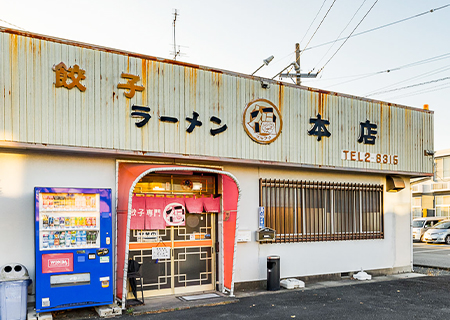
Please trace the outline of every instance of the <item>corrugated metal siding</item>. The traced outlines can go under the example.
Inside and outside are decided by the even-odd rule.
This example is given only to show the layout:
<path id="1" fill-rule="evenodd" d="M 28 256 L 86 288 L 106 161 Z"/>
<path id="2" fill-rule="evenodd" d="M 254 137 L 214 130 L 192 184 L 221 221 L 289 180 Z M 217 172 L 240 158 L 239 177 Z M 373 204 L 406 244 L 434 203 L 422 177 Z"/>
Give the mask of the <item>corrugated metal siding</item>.
<path id="1" fill-rule="evenodd" d="M 262 89 L 259 81 L 251 78 L 130 56 L 7 33 L 0 32 L 0 140 L 5 141 L 151 152 L 284 162 L 308 165 L 424 173 L 432 173 L 431 160 L 422 154 L 425 149 L 433 150 L 433 113 L 384 103 L 274 83 L 267 89 Z M 267 145 L 257 144 L 247 136 L 242 123 L 243 110 L 249 102 L 259 98 L 267 99 L 279 107 L 283 120 L 283 130 L 277 140 Z M 68 68 L 78 64 L 85 72 L 86 79 L 82 81 L 87 91 L 54 87 L 55 73 L 51 67 L 63 61 Z M 399 164 L 393 165 L 341 160 L 342 150 L 398 155 Z M 306 132 L 312 127 L 308 120 L 319 114 L 330 121 L 329 129 L 331 136 L 320 141 Z M 118 84 L 128 82 L 120 76 L 123 72 L 141 76 L 140 85 L 146 88 L 130 99 L 124 96 L 125 90 L 116 88 Z M 378 125 L 376 145 L 358 144 L 359 123 L 367 120 Z M 149 106 L 151 118 L 145 126 L 137 128 L 131 114 L 133 105 Z M 218 116 L 229 129 L 213 137 L 209 130 L 219 126 L 209 121 L 211 116 Z M 184 118 L 193 116 L 195 110 L 203 124 L 191 133 L 186 132 L 189 123 Z M 175 124 L 158 121 L 159 116 L 177 117 L 179 122 Z"/>

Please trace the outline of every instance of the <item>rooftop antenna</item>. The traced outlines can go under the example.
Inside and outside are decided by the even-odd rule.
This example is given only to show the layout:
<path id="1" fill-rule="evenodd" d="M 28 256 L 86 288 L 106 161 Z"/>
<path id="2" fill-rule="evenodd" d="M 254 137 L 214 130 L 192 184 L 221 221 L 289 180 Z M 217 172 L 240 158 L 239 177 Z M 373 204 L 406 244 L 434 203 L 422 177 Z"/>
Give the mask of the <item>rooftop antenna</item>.
<path id="1" fill-rule="evenodd" d="M 176 21 L 177 17 L 179 14 L 177 9 L 174 9 L 174 14 L 173 12 L 174 17 L 173 22 L 173 34 L 174 52 L 173 50 L 174 58 L 172 59 L 176 60 L 178 58 L 176 57 L 180 55 L 180 50 L 179 48 L 177 52 L 176 45 Z"/>

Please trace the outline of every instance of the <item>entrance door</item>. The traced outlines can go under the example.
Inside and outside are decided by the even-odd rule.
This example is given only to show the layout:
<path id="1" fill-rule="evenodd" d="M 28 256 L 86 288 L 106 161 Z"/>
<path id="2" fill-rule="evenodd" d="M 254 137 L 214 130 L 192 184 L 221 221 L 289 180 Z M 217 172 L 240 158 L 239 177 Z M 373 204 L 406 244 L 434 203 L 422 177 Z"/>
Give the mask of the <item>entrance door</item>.
<path id="1" fill-rule="evenodd" d="M 131 230 L 129 256 L 141 264 L 141 271 L 145 296 L 153 296 L 213 290 L 215 281 L 215 254 L 214 250 L 215 236 L 215 214 L 205 213 L 207 214 L 186 214 L 185 226 L 171 226 L 161 230 L 149 231 Z M 153 247 L 170 247 L 170 258 L 164 259 L 153 259 L 152 254 Z M 133 297 L 129 292 L 129 298 Z"/>

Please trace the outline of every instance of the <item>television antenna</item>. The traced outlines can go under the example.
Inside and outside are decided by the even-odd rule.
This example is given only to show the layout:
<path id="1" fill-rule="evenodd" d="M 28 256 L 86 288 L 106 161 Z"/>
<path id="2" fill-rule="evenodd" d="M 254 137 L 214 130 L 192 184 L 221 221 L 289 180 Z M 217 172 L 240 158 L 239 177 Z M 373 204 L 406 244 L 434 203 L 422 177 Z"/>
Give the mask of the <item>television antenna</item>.
<path id="1" fill-rule="evenodd" d="M 177 51 L 176 40 L 176 21 L 177 17 L 179 14 L 177 9 L 174 9 L 174 14 L 173 12 L 174 17 L 173 22 L 173 50 L 172 54 L 174 54 L 174 58 L 172 59 L 176 60 L 178 55 L 179 57 L 180 55 L 180 46 L 178 46 L 178 50 Z"/>

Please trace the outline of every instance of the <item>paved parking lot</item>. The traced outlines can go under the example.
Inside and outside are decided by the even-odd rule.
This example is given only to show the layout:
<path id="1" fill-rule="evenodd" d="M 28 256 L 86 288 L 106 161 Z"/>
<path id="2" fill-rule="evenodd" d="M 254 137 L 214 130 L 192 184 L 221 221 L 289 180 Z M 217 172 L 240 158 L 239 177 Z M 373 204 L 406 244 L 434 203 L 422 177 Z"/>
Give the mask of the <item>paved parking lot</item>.
<path id="1" fill-rule="evenodd" d="M 414 266 L 418 266 L 431 267 L 439 268 L 450 269 L 450 245 L 439 244 L 413 243 L 413 262 Z"/>

